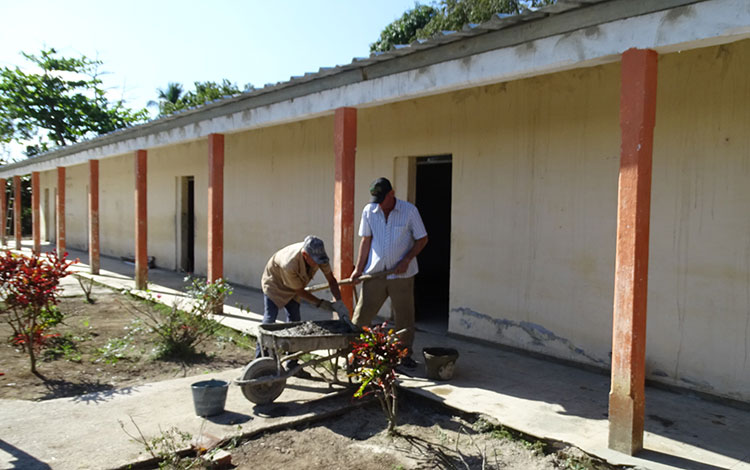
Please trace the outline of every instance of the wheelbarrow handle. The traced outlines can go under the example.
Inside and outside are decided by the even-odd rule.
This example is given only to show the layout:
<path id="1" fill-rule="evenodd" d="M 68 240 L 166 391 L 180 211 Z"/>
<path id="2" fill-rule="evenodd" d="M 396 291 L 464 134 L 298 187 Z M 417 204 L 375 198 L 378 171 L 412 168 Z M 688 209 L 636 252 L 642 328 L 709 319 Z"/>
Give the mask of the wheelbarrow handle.
<path id="1" fill-rule="evenodd" d="M 367 274 L 360 276 L 357 280 L 353 280 L 350 278 L 342 280 L 338 282 L 339 286 L 352 284 L 356 282 L 382 277 L 393 273 L 395 271 L 393 269 L 384 271 L 372 274 Z M 308 292 L 314 292 L 327 289 L 329 288 L 329 283 L 319 284 L 306 287 L 305 290 Z"/>

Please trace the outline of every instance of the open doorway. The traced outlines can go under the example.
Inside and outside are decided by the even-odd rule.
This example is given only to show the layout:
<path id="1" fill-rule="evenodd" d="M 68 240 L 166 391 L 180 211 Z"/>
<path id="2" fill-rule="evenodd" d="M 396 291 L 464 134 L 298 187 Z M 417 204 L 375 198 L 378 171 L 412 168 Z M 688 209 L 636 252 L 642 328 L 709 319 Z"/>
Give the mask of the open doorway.
<path id="1" fill-rule="evenodd" d="M 429 242 L 418 257 L 419 271 L 415 279 L 415 297 L 416 319 L 419 327 L 432 332 L 445 333 L 448 327 L 450 274 L 452 175 L 452 155 L 435 156 L 418 158 L 416 164 L 416 186 L 415 203 L 419 210 L 429 237 Z"/>
<path id="2" fill-rule="evenodd" d="M 195 223 L 194 200 L 194 176 L 186 176 L 180 178 L 180 228 L 179 232 L 180 242 L 179 270 L 189 273 L 194 272 L 194 257 Z"/>

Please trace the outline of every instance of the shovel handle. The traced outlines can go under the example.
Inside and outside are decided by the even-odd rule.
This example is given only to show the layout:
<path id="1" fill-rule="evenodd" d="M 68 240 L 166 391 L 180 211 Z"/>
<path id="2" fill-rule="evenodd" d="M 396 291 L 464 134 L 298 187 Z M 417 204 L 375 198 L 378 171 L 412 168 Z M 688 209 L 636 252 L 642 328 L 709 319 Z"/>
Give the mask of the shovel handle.
<path id="1" fill-rule="evenodd" d="M 393 273 L 395 270 L 388 270 L 372 274 L 366 274 L 361 276 L 355 281 L 350 278 L 342 280 L 338 282 L 339 286 L 352 284 L 356 282 L 382 277 Z M 327 289 L 330 287 L 326 282 L 325 284 L 319 284 L 306 287 L 305 290 L 308 292 L 314 292 Z"/>

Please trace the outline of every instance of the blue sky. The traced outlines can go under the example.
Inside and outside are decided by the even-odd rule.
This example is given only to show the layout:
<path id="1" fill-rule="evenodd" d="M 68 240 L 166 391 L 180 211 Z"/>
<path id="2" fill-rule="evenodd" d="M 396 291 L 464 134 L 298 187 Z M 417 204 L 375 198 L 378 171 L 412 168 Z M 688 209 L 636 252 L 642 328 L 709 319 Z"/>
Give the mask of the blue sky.
<path id="1" fill-rule="evenodd" d="M 316 71 L 321 67 L 349 63 L 353 58 L 369 56 L 369 44 L 377 39 L 382 28 L 414 5 L 414 0 L 270 0 L 152 1 L 134 0 L 125 2 L 70 0 L 62 1 L 0 0 L 0 66 L 24 65 L 20 51 L 37 52 L 43 47 L 54 47 L 67 56 L 83 55 L 103 61 L 105 85 L 134 108 L 144 107 L 148 101 L 156 98 L 156 88 L 165 88 L 168 82 L 180 82 L 188 89 L 194 81 L 220 80 L 226 78 L 240 86 L 250 83 L 257 87 L 286 80 L 293 76 Z"/>

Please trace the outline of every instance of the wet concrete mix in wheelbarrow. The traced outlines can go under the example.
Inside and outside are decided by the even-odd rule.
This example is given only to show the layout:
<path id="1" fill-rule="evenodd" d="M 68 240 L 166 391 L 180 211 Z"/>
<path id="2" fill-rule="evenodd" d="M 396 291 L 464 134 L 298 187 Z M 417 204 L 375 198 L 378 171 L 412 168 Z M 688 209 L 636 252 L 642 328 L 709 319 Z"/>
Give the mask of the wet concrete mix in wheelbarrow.
<path id="1" fill-rule="evenodd" d="M 315 321 L 317 322 L 307 321 L 301 323 L 301 324 L 275 331 L 273 335 L 280 336 L 296 337 L 305 336 L 326 336 L 352 334 L 352 332 L 349 326 L 345 323 L 341 321 L 336 320 L 334 321 Z"/>

